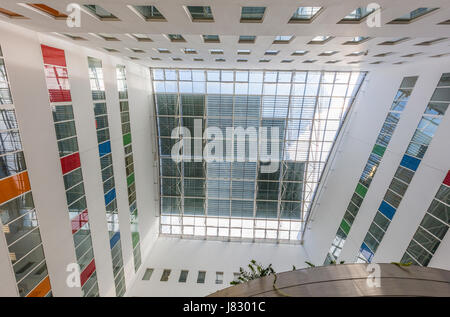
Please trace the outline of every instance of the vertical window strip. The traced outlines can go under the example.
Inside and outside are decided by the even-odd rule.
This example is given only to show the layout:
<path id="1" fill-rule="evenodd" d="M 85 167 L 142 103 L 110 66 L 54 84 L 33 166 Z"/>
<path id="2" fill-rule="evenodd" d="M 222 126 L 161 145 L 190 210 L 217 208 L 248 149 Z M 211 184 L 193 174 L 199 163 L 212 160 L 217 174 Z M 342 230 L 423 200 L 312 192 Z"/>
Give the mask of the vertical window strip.
<path id="1" fill-rule="evenodd" d="M 99 150 L 99 157 L 102 168 L 101 172 L 102 176 L 104 193 L 105 207 L 110 243 L 111 254 L 115 286 L 116 292 L 116 296 L 123 296 L 126 290 L 125 287 L 118 276 L 124 276 L 122 249 L 121 243 L 119 223 L 113 167 L 112 155 L 109 155 L 108 162 L 105 163 L 104 158 L 111 153 L 111 146 L 106 99 L 103 77 L 102 61 L 88 56 L 89 73 L 94 110 L 98 144 Z"/>
<path id="2" fill-rule="evenodd" d="M 120 108 L 122 130 L 125 159 L 126 172 L 128 191 L 128 198 L 130 214 L 130 221 L 132 237 L 133 254 L 134 260 L 135 271 L 137 271 L 141 264 L 140 241 L 140 237 L 138 229 L 138 211 L 137 207 L 135 181 L 133 153 L 132 150 L 131 125 L 129 112 L 128 91 L 126 77 L 126 70 L 125 66 L 117 65 L 116 69 Z"/>
<path id="3" fill-rule="evenodd" d="M 417 170 L 450 103 L 450 73 L 444 73 L 441 78 L 430 100 L 402 159 L 395 175 L 378 209 L 378 211 L 384 215 L 388 219 L 385 225 L 384 232 L 386 232 L 407 190 L 408 186 L 411 182 Z M 362 262 L 369 263 L 371 262 L 384 235 L 383 233 L 375 240 L 371 238 L 370 229 L 363 241 L 357 256 L 357 262 Z M 398 186 L 400 179 L 404 173 L 408 173 L 410 177 L 402 179 L 405 184 L 404 188 Z M 376 223 L 374 218 L 372 224 Z"/>
<path id="4" fill-rule="evenodd" d="M 421 222 L 406 250 L 401 260 L 401 263 L 406 263 L 411 262 L 417 265 L 428 266 L 437 249 L 444 238 L 450 226 L 448 221 L 450 213 L 450 172 L 449 170 L 446 176 Z"/>
<path id="5" fill-rule="evenodd" d="M 38 220 L 35 209 L 24 156 L 16 114 L 12 98 L 3 55 L 0 47 L 0 132 L 1 136 L 0 149 L 0 158 L 2 174 L 0 178 L 0 224 L 9 252 L 9 256 L 14 273 L 19 297 L 40 297 L 51 296 L 51 286 L 46 264 L 45 255 L 42 244 Z"/>
<path id="6" fill-rule="evenodd" d="M 417 81 L 418 76 L 406 77 L 403 79 L 399 89 L 396 94 L 393 102 L 389 110 L 386 118 L 379 133 L 368 160 L 358 182 L 353 195 L 357 195 L 358 204 L 351 200 L 347 208 L 328 253 L 325 264 L 329 264 L 337 260 L 344 245 L 350 230 L 372 181 L 375 176 L 378 167 L 383 157 L 387 147 L 399 121 L 402 113 L 406 106 Z"/>
<path id="7" fill-rule="evenodd" d="M 89 250 L 85 252 L 76 252 L 77 261 L 80 266 L 80 278 L 82 290 L 87 278 L 95 273 L 95 264 L 94 255 L 92 251 L 92 242 L 90 238 L 90 232 L 84 185 L 75 126 L 68 74 L 64 50 L 42 45 L 41 45 L 47 86 L 49 95 L 50 105 L 52 111 L 60 156 L 61 169 L 64 180 L 69 216 L 71 220 L 74 245 L 76 250 Z M 90 261 L 91 265 L 88 272 L 83 265 L 86 261 Z M 92 283 L 97 284 L 96 277 L 92 279 Z M 79 239 L 79 237 L 89 237 L 83 239 Z M 83 291 L 84 296 L 88 295 Z M 84 242 L 82 245 L 80 241 Z"/>

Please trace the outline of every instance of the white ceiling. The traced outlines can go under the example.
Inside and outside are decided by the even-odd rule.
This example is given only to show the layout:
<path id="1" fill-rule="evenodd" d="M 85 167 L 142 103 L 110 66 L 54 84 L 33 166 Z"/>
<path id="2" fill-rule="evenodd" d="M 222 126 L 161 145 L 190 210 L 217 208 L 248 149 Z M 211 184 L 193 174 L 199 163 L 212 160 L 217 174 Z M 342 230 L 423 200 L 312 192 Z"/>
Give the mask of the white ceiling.
<path id="1" fill-rule="evenodd" d="M 13 19 L 0 15 L 1 20 L 20 25 L 33 30 L 46 33 L 53 32 L 76 34 L 83 37 L 86 41 L 75 41 L 79 44 L 99 49 L 114 48 L 123 56 L 140 58 L 136 62 L 155 67 L 167 67 L 297 69 L 337 69 L 346 68 L 371 69 L 375 67 L 391 66 L 399 62 L 411 63 L 428 59 L 437 54 L 450 54 L 450 26 L 437 24 L 450 19 L 450 0 L 380 0 L 376 1 L 382 7 L 381 16 L 381 27 L 370 27 L 364 22 L 357 24 L 336 24 L 345 16 L 355 9 L 366 5 L 375 1 L 371 0 L 275 0 L 155 0 L 151 1 L 137 0 L 81 0 L 76 3 L 99 5 L 118 17 L 121 21 L 101 21 L 83 12 L 81 19 L 81 28 L 68 28 L 65 20 L 56 20 L 19 5 L 23 1 L 9 0 L 2 0 L 0 7 L 22 14 L 29 19 Z M 311 24 L 287 24 L 288 21 L 298 6 L 321 6 L 325 8 Z M 155 5 L 168 21 L 165 22 L 147 22 L 140 18 L 126 6 L 133 5 Z M 185 5 L 206 5 L 211 6 L 215 22 L 192 22 L 184 9 Z M 266 6 L 266 12 L 263 23 L 240 23 L 240 6 Z M 424 6 L 441 8 L 409 24 L 385 24 L 415 9 Z M 35 0 L 65 13 L 67 4 L 75 2 L 72 0 Z M 316 35 L 332 35 L 333 39 L 323 45 L 306 44 Z M 368 36 L 372 39 L 359 45 L 341 45 L 346 41 L 356 36 Z M 146 33 L 154 42 L 139 42 L 126 35 L 128 33 Z M 293 35 L 296 37 L 288 44 L 273 44 L 273 38 L 278 35 Z M 383 41 L 408 36 L 412 39 L 393 46 L 377 45 Z M 238 35 L 257 35 L 255 44 L 238 44 Z M 201 34 L 216 34 L 220 36 L 221 43 L 204 43 Z M 110 33 L 121 41 L 105 41 L 88 33 Z M 449 39 L 430 46 L 415 46 L 420 42 L 448 36 Z M 164 34 L 182 34 L 186 42 L 170 42 Z M 353 52 L 367 50 L 368 55 L 351 57 L 345 55 Z M 310 51 L 306 56 L 290 56 L 296 50 Z M 209 49 L 223 49 L 224 55 L 210 55 Z M 265 50 L 280 50 L 276 56 L 264 56 Z M 317 56 L 324 51 L 339 51 L 334 56 Z M 239 49 L 251 49 L 251 55 L 237 55 Z M 197 54 L 186 54 L 182 51 L 185 47 L 197 50 Z M 171 50 L 169 54 L 158 53 L 155 48 L 165 48 Z M 125 48 L 142 49 L 146 53 L 133 53 Z M 374 55 L 391 52 L 387 57 L 374 57 Z M 262 58 L 270 58 L 270 63 L 259 63 Z M 413 57 L 401 57 L 413 53 L 422 53 Z M 227 62 L 216 62 L 215 58 L 224 58 Z M 317 60 L 312 64 L 305 64 L 304 60 Z M 293 63 L 280 63 L 286 59 L 292 59 Z M 248 59 L 248 62 L 236 62 L 239 58 Z M 340 60 L 335 64 L 326 64 L 331 60 Z M 181 61 L 172 61 L 173 57 L 181 58 Z M 160 58 L 160 61 L 151 60 L 151 57 Z M 384 62 L 376 65 L 370 63 L 378 61 Z M 450 55 L 441 58 L 449 61 Z M 201 57 L 204 61 L 192 61 Z M 362 63 L 356 64 L 347 64 L 355 61 Z"/>

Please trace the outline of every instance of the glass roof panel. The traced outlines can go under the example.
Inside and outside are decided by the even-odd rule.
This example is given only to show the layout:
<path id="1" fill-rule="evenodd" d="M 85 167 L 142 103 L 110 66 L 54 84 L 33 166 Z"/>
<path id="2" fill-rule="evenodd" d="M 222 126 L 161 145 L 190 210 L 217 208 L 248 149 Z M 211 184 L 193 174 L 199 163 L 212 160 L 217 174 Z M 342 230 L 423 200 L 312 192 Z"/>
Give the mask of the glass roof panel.
<path id="1" fill-rule="evenodd" d="M 214 239 L 226 239 L 298 242 L 323 171 L 333 144 L 348 110 L 365 76 L 362 72 L 287 71 L 158 69 L 152 69 L 158 132 L 160 179 L 161 233 L 188 236 L 202 236 Z M 201 92 L 183 89 L 186 84 L 202 86 Z"/>

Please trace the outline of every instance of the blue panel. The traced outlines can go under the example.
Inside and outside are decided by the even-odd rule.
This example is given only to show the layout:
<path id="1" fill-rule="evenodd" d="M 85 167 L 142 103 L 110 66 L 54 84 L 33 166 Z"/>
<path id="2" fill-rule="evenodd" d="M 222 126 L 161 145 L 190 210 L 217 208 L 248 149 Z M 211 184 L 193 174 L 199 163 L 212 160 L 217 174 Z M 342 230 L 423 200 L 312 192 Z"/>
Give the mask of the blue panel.
<path id="1" fill-rule="evenodd" d="M 371 262 L 374 255 L 373 253 L 368 247 L 365 243 L 362 243 L 360 250 L 360 252 L 363 256 L 369 263 Z"/>
<path id="2" fill-rule="evenodd" d="M 115 200 L 116 194 L 114 187 L 113 189 L 111 189 L 107 194 L 106 193 L 104 197 L 105 199 L 105 205 L 108 205 L 114 198 Z"/>
<path id="3" fill-rule="evenodd" d="M 111 146 L 110 141 L 108 141 L 98 145 L 99 149 L 99 151 L 100 157 L 101 157 L 107 154 L 111 153 Z"/>
<path id="4" fill-rule="evenodd" d="M 393 217 L 396 211 L 396 209 L 383 200 L 378 210 L 389 219 L 392 220 Z"/>
<path id="5" fill-rule="evenodd" d="M 112 249 L 117 243 L 120 239 L 120 232 L 117 232 L 111 237 L 110 242 L 110 248 Z"/>
<path id="6" fill-rule="evenodd" d="M 414 171 L 416 171 L 421 161 L 421 160 L 418 159 L 410 156 L 408 155 L 404 155 L 400 164 L 402 166 Z"/>

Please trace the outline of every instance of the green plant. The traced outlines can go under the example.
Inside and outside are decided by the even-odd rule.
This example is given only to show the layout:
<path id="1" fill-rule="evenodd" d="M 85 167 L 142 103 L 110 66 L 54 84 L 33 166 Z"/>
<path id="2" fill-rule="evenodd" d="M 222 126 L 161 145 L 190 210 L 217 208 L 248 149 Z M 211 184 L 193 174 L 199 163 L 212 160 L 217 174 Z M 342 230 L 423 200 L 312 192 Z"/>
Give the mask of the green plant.
<path id="1" fill-rule="evenodd" d="M 391 262 L 391 264 L 394 264 L 400 267 L 407 267 L 412 265 L 412 262 L 403 263 L 399 262 Z"/>
<path id="2" fill-rule="evenodd" d="M 239 275 L 235 281 L 230 282 L 231 285 L 235 285 L 247 282 L 248 281 L 260 278 L 266 276 L 271 275 L 276 273 L 272 267 L 272 264 L 270 264 L 266 267 L 262 266 L 262 265 L 257 263 L 255 260 L 251 260 L 249 264 L 248 265 L 249 271 L 244 270 L 241 266 L 239 270 Z"/>

